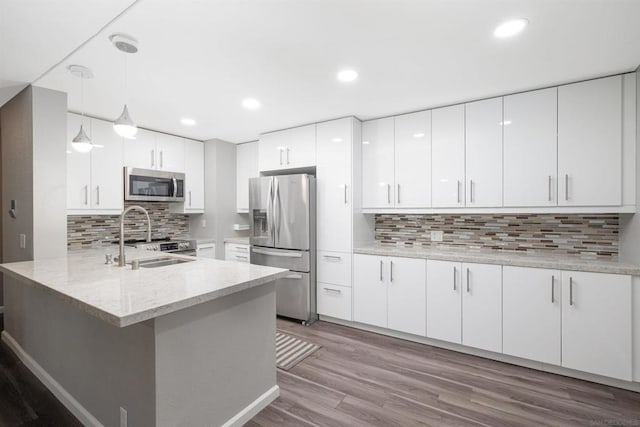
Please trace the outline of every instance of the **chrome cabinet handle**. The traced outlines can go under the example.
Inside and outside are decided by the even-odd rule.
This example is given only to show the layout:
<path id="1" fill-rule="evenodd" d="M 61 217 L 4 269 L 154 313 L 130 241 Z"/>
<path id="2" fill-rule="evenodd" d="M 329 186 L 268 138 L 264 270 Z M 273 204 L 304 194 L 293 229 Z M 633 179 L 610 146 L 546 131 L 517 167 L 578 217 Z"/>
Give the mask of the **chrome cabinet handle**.
<path id="1" fill-rule="evenodd" d="M 192 206 L 192 192 L 190 189 L 189 194 L 189 206 Z"/>
<path id="2" fill-rule="evenodd" d="M 235 249 L 237 251 L 241 251 L 246 252 L 248 251 L 248 247 L 244 246 L 236 246 Z"/>
<path id="3" fill-rule="evenodd" d="M 460 192 L 461 185 L 460 184 L 460 180 L 457 180 L 457 203 L 461 203 Z"/>
<path id="4" fill-rule="evenodd" d="M 328 292 L 334 292 L 340 294 L 341 294 L 341 290 L 337 289 L 334 289 L 325 287 L 324 290 Z"/>
<path id="5" fill-rule="evenodd" d="M 393 282 L 393 261 L 390 261 L 390 282 Z"/>
<path id="6" fill-rule="evenodd" d="M 473 180 L 470 180 L 470 190 L 469 194 L 470 198 L 470 202 L 473 203 L 474 201 L 474 197 L 473 199 L 474 194 L 473 189 Z"/>
<path id="7" fill-rule="evenodd" d="M 548 176 L 548 200 L 551 201 L 552 201 L 552 175 Z"/>
<path id="8" fill-rule="evenodd" d="M 467 277 L 466 283 L 466 287 L 467 293 L 470 293 L 470 271 L 468 267 L 466 270 L 466 279 Z"/>
<path id="9" fill-rule="evenodd" d="M 455 265 L 453 268 L 453 290 L 456 291 L 456 279 L 457 273 L 456 275 L 457 269 Z"/>
<path id="10" fill-rule="evenodd" d="M 331 259 L 341 260 L 341 257 L 340 256 L 328 255 L 323 255 L 324 258 Z"/>
<path id="11" fill-rule="evenodd" d="M 399 204 L 401 203 L 400 198 L 400 184 L 397 184 L 397 203 Z"/>
<path id="12" fill-rule="evenodd" d="M 288 166 L 290 162 L 289 159 L 289 155 L 290 149 L 288 146 L 286 149 L 286 163 Z"/>
<path id="13" fill-rule="evenodd" d="M 237 259 L 248 260 L 248 257 L 244 256 L 236 255 L 236 257 Z M 288 278 L 289 278 L 289 276 L 285 277 Z"/>
<path id="14" fill-rule="evenodd" d="M 84 204 L 87 205 L 88 205 L 88 187 L 86 184 L 84 187 Z"/>
<path id="15" fill-rule="evenodd" d="M 565 200 L 569 201 L 569 193 L 568 195 L 569 187 L 568 181 L 569 177 L 568 174 L 565 174 Z"/>
<path id="16" fill-rule="evenodd" d="M 344 184 L 344 203 L 345 205 L 348 204 L 347 195 L 347 184 Z"/>
<path id="17" fill-rule="evenodd" d="M 555 303 L 554 286 L 554 275 L 552 275 L 551 278 L 551 302 L 554 303 Z"/>
<path id="18" fill-rule="evenodd" d="M 96 186 L 96 205 L 100 205 L 100 185 Z"/>
<path id="19" fill-rule="evenodd" d="M 160 168 L 163 168 L 163 150 L 160 150 Z"/>
<path id="20" fill-rule="evenodd" d="M 151 150 L 151 166 L 152 168 L 155 167 L 155 150 Z"/>
<path id="21" fill-rule="evenodd" d="M 391 202 L 390 193 L 390 184 L 387 184 L 387 194 L 388 204 L 392 203 Z"/>
<path id="22" fill-rule="evenodd" d="M 283 164 L 282 155 L 283 150 L 281 147 L 279 150 L 279 164 L 281 165 Z"/>
<path id="23" fill-rule="evenodd" d="M 383 281 L 383 262 L 384 261 L 380 260 L 380 281 Z"/>
<path id="24" fill-rule="evenodd" d="M 571 276 L 569 279 L 569 303 L 571 307 L 573 304 L 573 281 Z"/>

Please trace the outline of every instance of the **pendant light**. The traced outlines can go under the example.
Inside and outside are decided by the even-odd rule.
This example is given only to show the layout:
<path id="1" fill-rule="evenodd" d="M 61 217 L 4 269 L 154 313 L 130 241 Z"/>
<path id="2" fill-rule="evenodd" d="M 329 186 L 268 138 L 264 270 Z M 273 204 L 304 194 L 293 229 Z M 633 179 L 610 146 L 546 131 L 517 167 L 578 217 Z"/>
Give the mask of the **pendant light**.
<path id="1" fill-rule="evenodd" d="M 78 134 L 73 139 L 71 143 L 73 149 L 78 152 L 87 153 L 91 151 L 94 146 L 91 140 L 87 135 L 84 129 L 84 80 L 87 79 L 93 78 L 93 73 L 89 68 L 79 65 L 69 65 L 67 68 L 71 74 L 81 79 L 81 125 Z"/>
<path id="2" fill-rule="evenodd" d="M 126 101 L 123 110 L 119 117 L 115 120 L 113 125 L 116 133 L 120 136 L 129 139 L 134 139 L 137 132 L 137 127 L 131 118 Z M 110 35 L 109 39 L 117 49 L 126 54 L 133 54 L 138 51 L 137 40 L 128 35 L 120 33 Z M 127 86 L 127 58 L 125 54 L 125 96 L 128 95 Z"/>

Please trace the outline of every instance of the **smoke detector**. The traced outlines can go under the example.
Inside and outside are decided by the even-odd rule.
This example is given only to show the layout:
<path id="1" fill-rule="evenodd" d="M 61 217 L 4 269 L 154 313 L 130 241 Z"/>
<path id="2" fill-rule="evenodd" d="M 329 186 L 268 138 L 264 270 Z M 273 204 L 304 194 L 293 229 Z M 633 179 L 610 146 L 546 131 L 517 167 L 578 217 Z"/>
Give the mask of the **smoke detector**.
<path id="1" fill-rule="evenodd" d="M 138 41 L 134 38 L 126 34 L 120 33 L 116 33 L 109 36 L 109 39 L 114 45 L 117 49 L 125 53 L 136 53 L 138 50 Z"/>
<path id="2" fill-rule="evenodd" d="M 90 79 L 94 77 L 92 70 L 87 67 L 81 65 L 73 64 L 68 66 L 67 65 L 67 70 L 73 75 L 80 78 L 85 79 Z"/>

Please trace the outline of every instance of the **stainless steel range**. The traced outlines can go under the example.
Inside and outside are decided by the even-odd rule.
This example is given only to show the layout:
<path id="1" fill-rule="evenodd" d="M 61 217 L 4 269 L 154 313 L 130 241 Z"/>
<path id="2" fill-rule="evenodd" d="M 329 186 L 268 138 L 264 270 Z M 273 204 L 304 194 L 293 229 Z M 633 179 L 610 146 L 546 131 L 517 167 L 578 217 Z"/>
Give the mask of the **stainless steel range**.
<path id="1" fill-rule="evenodd" d="M 168 238 L 163 238 L 161 239 L 153 239 L 150 243 L 143 239 L 137 239 L 127 240 L 124 242 L 126 246 L 134 247 L 140 249 L 153 251 L 176 253 L 183 255 L 196 256 L 196 251 L 197 245 L 195 240 L 172 240 Z"/>

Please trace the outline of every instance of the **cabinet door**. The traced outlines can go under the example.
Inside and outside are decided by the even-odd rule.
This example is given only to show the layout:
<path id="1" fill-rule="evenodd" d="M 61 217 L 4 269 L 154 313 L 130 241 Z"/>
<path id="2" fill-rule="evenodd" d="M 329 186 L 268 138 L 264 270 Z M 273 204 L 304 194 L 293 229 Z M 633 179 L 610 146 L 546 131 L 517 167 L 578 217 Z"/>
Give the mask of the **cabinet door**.
<path id="1" fill-rule="evenodd" d="M 139 129 L 136 135 L 136 139 L 132 140 L 126 139 L 123 141 L 124 145 L 124 166 L 147 169 L 155 169 L 157 166 L 155 140 L 156 133 L 142 129 Z"/>
<path id="2" fill-rule="evenodd" d="M 504 139 L 504 175 L 503 180 L 504 206 L 513 207 L 542 207 L 557 205 L 557 88 L 548 88 L 504 97 L 503 131 Z"/>
<path id="3" fill-rule="evenodd" d="M 259 146 L 259 171 L 266 171 L 277 170 L 285 168 L 284 159 L 283 155 L 286 149 L 286 145 L 287 143 L 285 131 L 278 131 L 260 135 Z"/>
<path id="4" fill-rule="evenodd" d="M 249 179 L 255 177 L 259 177 L 258 154 L 258 142 L 250 142 L 252 143 L 241 144 L 237 145 L 237 183 L 236 187 L 237 197 L 237 212 L 241 213 L 245 213 L 249 211 Z"/>
<path id="5" fill-rule="evenodd" d="M 461 264 L 456 262 L 433 260 L 427 260 L 427 293 L 426 297 L 427 311 L 426 333 L 427 337 L 459 344 L 462 342 L 462 313 L 461 290 L 462 286 L 461 277 Z"/>
<path id="6" fill-rule="evenodd" d="M 631 326 L 632 322 L 631 311 L 631 276 L 581 272 L 562 272 L 562 366 L 569 368 L 629 381 L 632 379 Z"/>
<path id="7" fill-rule="evenodd" d="M 481 349 L 497 352 L 502 352 L 502 266 L 498 265 L 472 264 L 462 263 L 463 272 L 462 313 L 463 324 L 462 329 L 462 344 Z"/>
<path id="8" fill-rule="evenodd" d="M 387 282 L 389 262 L 386 258 L 378 256 L 355 254 L 354 259 L 353 307 L 353 317 L 354 321 L 387 328 Z"/>
<path id="9" fill-rule="evenodd" d="M 465 163 L 465 116 L 464 105 L 456 105 L 449 107 L 441 108 L 432 110 L 432 161 L 431 165 L 432 175 L 432 207 L 464 207 Z"/>
<path id="10" fill-rule="evenodd" d="M 186 189 L 184 207 L 185 211 L 203 211 L 205 206 L 204 195 L 205 191 L 204 162 L 204 146 L 202 142 L 184 139 L 183 144 L 184 144 L 185 172 L 185 185 Z"/>
<path id="11" fill-rule="evenodd" d="M 172 172 L 185 172 L 185 151 L 183 139 L 178 137 L 173 136 L 160 133 L 156 133 L 157 169 Z"/>
<path id="12" fill-rule="evenodd" d="M 71 143 L 72 139 L 76 136 L 79 131 L 82 121 L 81 117 L 75 114 L 67 114 L 67 121 L 67 210 L 81 210 L 90 209 L 91 205 L 91 188 L 91 153 L 81 153 L 73 149 Z M 85 118 L 84 123 L 84 130 L 91 138 L 91 130 L 90 119 Z"/>
<path id="13" fill-rule="evenodd" d="M 622 76 L 611 77 L 562 86 L 558 87 L 558 155 L 559 197 L 558 204 L 565 206 L 616 206 L 622 204 L 622 175 L 621 171 L 622 129 Z"/>
<path id="14" fill-rule="evenodd" d="M 561 364 L 561 272 L 552 270 L 531 268 L 503 266 L 503 353 L 532 360 L 557 365 Z"/>
<path id="15" fill-rule="evenodd" d="M 287 130 L 286 135 L 287 142 L 284 154 L 284 161 L 286 168 L 292 168 L 311 167 L 316 165 L 316 125 L 312 124 Z"/>
<path id="16" fill-rule="evenodd" d="M 416 335 L 426 336 L 426 261 L 422 259 L 399 258 L 393 257 L 389 259 L 388 308 L 387 316 L 388 328 Z"/>
<path id="17" fill-rule="evenodd" d="M 414 113 L 395 117 L 395 206 L 405 208 L 422 208 L 431 206 L 431 110 Z"/>
<path id="18" fill-rule="evenodd" d="M 91 153 L 91 204 L 93 209 L 122 211 L 123 207 L 124 192 L 123 165 L 123 139 L 114 132 L 112 123 L 92 118 L 91 125 L 93 142 L 100 146 L 93 149 Z"/>
<path id="19" fill-rule="evenodd" d="M 351 252 L 352 194 L 351 180 L 352 168 L 352 118 L 347 118 L 334 121 L 321 123 L 317 127 L 317 162 L 316 175 L 317 197 L 317 228 L 322 231 L 317 234 L 317 250 L 322 251 Z"/>
<path id="20" fill-rule="evenodd" d="M 364 122 L 362 126 L 362 165 L 363 190 L 362 198 L 363 208 L 387 208 L 394 207 L 394 117 Z"/>
<path id="21" fill-rule="evenodd" d="M 502 97 L 469 103 L 465 105 L 466 153 L 466 207 L 502 207 Z"/>

